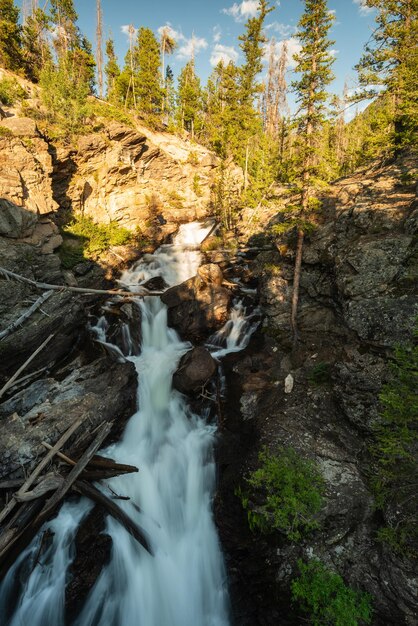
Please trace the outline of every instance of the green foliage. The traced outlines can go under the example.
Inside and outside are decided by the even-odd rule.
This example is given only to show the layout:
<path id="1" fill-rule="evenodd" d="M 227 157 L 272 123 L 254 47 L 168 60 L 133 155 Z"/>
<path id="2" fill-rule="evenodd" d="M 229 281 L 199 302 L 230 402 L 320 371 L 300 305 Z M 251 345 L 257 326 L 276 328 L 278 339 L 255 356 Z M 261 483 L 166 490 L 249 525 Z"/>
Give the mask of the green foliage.
<path id="1" fill-rule="evenodd" d="M 61 262 L 62 267 L 65 269 L 73 269 L 78 264 L 84 261 L 88 258 L 84 251 L 84 240 L 80 238 L 64 237 L 63 242 L 59 248 L 58 252 Z"/>
<path id="2" fill-rule="evenodd" d="M 33 6 L 31 14 L 26 17 L 22 32 L 22 53 L 26 76 L 34 82 L 38 82 L 42 69 L 47 62 L 52 60 L 51 53 L 48 42 L 48 32 L 50 19 L 43 9 Z"/>
<path id="3" fill-rule="evenodd" d="M 306 563 L 299 560 L 298 565 L 301 574 L 291 582 L 292 600 L 309 616 L 312 626 L 357 626 L 361 624 L 370 624 L 372 619 L 371 598 L 369 594 L 357 591 L 346 585 L 340 575 L 328 569 L 324 564 L 317 560 L 312 560 Z"/>
<path id="4" fill-rule="evenodd" d="M 372 482 L 378 506 L 384 510 L 389 506 L 395 506 L 397 514 L 390 527 L 380 531 L 380 540 L 387 540 L 391 546 L 410 547 L 410 553 L 414 550 L 413 546 L 418 537 L 418 527 L 415 516 L 417 499 L 416 492 L 416 477 L 418 470 L 418 463 L 416 455 L 416 447 L 418 439 L 418 344 L 407 347 L 397 347 L 391 369 L 392 377 L 389 383 L 383 387 L 380 398 L 383 409 L 380 422 L 375 428 L 375 439 L 371 449 L 374 462 Z M 417 330 L 414 335 L 418 336 Z"/>
<path id="5" fill-rule="evenodd" d="M 55 123 L 60 131 L 65 135 L 79 132 L 83 129 L 86 112 L 85 106 L 90 89 L 88 83 L 80 77 L 79 73 L 71 72 L 72 63 L 70 57 L 63 57 L 56 66 L 51 62 L 47 63 L 43 69 L 40 76 L 40 83 L 42 90 L 41 94 L 42 100 L 48 111 L 48 116 L 51 122 Z"/>
<path id="6" fill-rule="evenodd" d="M 202 92 L 199 77 L 196 75 L 194 59 L 191 59 L 182 70 L 178 79 L 178 121 L 181 127 L 191 133 L 192 138 L 199 133 L 202 127 Z"/>
<path id="7" fill-rule="evenodd" d="M 193 190 L 197 197 L 202 195 L 202 189 L 200 179 L 199 173 L 198 175 L 196 172 L 193 178 Z"/>
<path id="8" fill-rule="evenodd" d="M 27 93 L 20 85 L 17 80 L 13 78 L 8 78 L 6 77 L 0 80 L 0 103 L 7 106 L 12 106 L 17 102 L 27 98 Z"/>
<path id="9" fill-rule="evenodd" d="M 21 52 L 21 38 L 22 30 L 19 21 L 19 10 L 15 5 L 14 0 L 0 0 L 0 65 L 10 70 L 19 71 L 23 64 Z"/>
<path id="10" fill-rule="evenodd" d="M 168 197 L 168 202 L 170 207 L 176 209 L 182 209 L 184 206 L 184 198 L 177 191 L 173 190 L 169 192 Z"/>
<path id="11" fill-rule="evenodd" d="M 120 75 L 120 69 L 118 65 L 116 56 L 114 48 L 114 41 L 110 38 L 106 41 L 105 48 L 107 58 L 107 62 L 105 68 L 105 72 L 107 84 L 107 98 L 109 102 L 117 101 L 117 95 L 116 84 L 117 80 Z"/>
<path id="12" fill-rule="evenodd" d="M 133 53 L 135 66 L 137 69 L 136 77 L 137 97 L 137 106 L 140 112 L 149 115 L 159 113 L 161 109 L 163 93 L 161 83 L 160 65 L 161 65 L 159 44 L 153 32 L 148 28 L 141 27 L 138 32 L 137 42 Z"/>
<path id="13" fill-rule="evenodd" d="M 322 506 L 322 495 L 324 488 L 324 481 L 320 472 L 314 462 L 301 459 L 300 455 L 292 448 L 281 448 L 275 455 L 265 449 L 258 455 L 261 466 L 245 480 L 249 488 L 249 493 L 240 492 L 243 507 L 247 510 L 249 524 L 251 529 L 266 532 L 277 530 L 285 534 L 290 541 L 299 541 L 303 535 L 319 526 L 316 516 Z"/>
<path id="14" fill-rule="evenodd" d="M 308 374 L 308 379 L 311 385 L 321 385 L 329 383 L 331 379 L 331 366 L 329 363 L 321 362 L 313 366 L 310 370 Z"/>
<path id="15" fill-rule="evenodd" d="M 8 128 L 0 125 L 0 137 L 13 137 L 14 135 L 12 131 Z"/>
<path id="16" fill-rule="evenodd" d="M 125 245 L 133 241 L 134 235 L 128 230 L 119 226 L 115 221 L 108 224 L 98 224 L 88 217 L 79 216 L 71 223 L 64 228 L 64 232 L 78 238 L 82 243 L 83 255 L 87 258 L 98 255 L 113 246 Z"/>
<path id="17" fill-rule="evenodd" d="M 397 148 L 408 146 L 416 147 L 418 136 L 418 49 L 416 43 L 418 36 L 418 3 L 414 0 L 365 0 L 365 6 L 376 10 L 375 17 L 377 26 L 366 45 L 364 54 L 356 68 L 363 91 L 356 99 L 379 95 L 379 88 L 383 88 L 393 102 L 392 131 L 391 143 Z"/>

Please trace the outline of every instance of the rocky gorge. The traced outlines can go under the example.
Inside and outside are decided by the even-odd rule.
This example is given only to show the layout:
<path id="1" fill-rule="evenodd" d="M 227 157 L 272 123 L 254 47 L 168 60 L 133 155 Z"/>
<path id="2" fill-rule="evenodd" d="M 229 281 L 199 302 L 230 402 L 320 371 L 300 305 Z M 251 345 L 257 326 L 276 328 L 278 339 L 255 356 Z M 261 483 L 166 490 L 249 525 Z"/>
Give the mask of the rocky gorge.
<path id="1" fill-rule="evenodd" d="M 376 531 L 384 521 L 376 510 L 368 479 L 368 443 L 379 414 L 379 392 L 389 376 L 388 362 L 395 344 L 409 341 L 418 311 L 416 288 L 418 210 L 415 178 L 417 163 L 409 154 L 397 160 L 337 181 L 323 199 L 323 220 L 305 245 L 299 318 L 301 337 L 297 351 L 292 346 L 289 323 L 294 253 L 291 239 L 268 241 L 267 250 L 245 252 L 208 250 L 197 276 L 163 293 L 170 324 L 196 348 L 186 355 L 173 379 L 177 388 L 198 403 L 201 390 L 219 369 L 204 347 L 211 334 L 226 323 L 234 297 L 242 298 L 250 311 L 258 307 L 261 322 L 244 353 L 228 354 L 221 366 L 227 384 L 212 408 L 220 423 L 217 452 L 219 475 L 215 514 L 229 574 L 233 622 L 239 625 L 301 624 L 301 618 L 289 600 L 289 586 L 300 558 L 315 556 L 342 574 L 347 582 L 372 594 L 375 626 L 416 624 L 416 577 L 413 555 L 398 555 L 376 539 Z M 114 221 L 147 234 L 155 246 L 165 241 L 180 224 L 212 215 L 211 190 L 218 166 L 215 157 L 200 146 L 140 127 L 133 129 L 118 122 L 107 123 L 98 131 L 79 138 L 77 145 L 55 145 L 43 137 L 32 120 L 10 116 L 1 122 L 6 131 L 0 135 L 0 267 L 38 282 L 99 289 L 112 287 L 120 269 L 136 261 L 145 251 L 128 246 L 66 271 L 60 261 L 62 215 L 80 212 L 98 222 Z M 64 290 L 54 293 L 25 323 L 0 340 L 1 386 L 50 334 L 54 338 L 25 371 L 25 375 L 1 399 L 1 480 L 17 479 L 31 470 L 42 452 L 42 441 L 53 444 L 79 415 L 86 414 L 89 432 L 105 421 L 116 421 L 111 437 L 117 438 L 135 407 L 135 373 L 131 363 L 121 362 L 96 342 L 89 329 L 104 309 L 116 343 L 123 341 L 123 325 L 134 326 L 138 313 L 130 302 L 119 302 L 108 310 L 104 295 L 82 295 Z M 324 505 L 319 515 L 320 528 L 296 544 L 278 534 L 262 535 L 251 532 L 237 492 L 247 473 L 257 467 L 259 450 L 285 445 L 294 447 L 301 457 L 317 461 L 326 484 Z M 0 333 L 19 317 L 40 293 L 30 285 L 0 277 Z M 250 229 L 243 226 L 250 221 L 243 216 L 239 244 L 248 246 L 282 218 L 277 208 L 288 202 L 287 190 L 278 190 L 276 207 L 260 216 Z M 92 554 L 81 550 L 76 559 L 78 579 L 92 586 Z M 86 590 L 73 586 L 69 592 L 68 615 Z M 66 452 L 74 456 L 82 438 L 72 440 Z M 285 391 L 285 381 L 290 374 L 294 383 L 290 394 Z M 238 170 L 235 175 L 237 188 L 242 176 Z M 103 549 L 103 563 L 109 554 Z"/>

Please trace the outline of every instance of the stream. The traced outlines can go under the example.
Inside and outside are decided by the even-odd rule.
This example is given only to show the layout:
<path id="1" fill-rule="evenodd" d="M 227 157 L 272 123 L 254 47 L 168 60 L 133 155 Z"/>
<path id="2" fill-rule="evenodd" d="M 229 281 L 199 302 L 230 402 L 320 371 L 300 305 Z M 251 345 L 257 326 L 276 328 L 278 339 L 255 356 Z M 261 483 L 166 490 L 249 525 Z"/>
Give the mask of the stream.
<path id="1" fill-rule="evenodd" d="M 153 556 L 139 545 L 117 521 L 107 517 L 106 530 L 113 542 L 110 562 L 103 570 L 73 626 L 228 626 L 230 622 L 226 572 L 212 512 L 216 470 L 213 455 L 217 426 L 203 417 L 192 413 L 184 396 L 172 388 L 172 378 L 180 359 L 191 347 L 190 343 L 181 341 L 175 331 L 167 326 L 167 309 L 158 296 L 136 301 L 142 312 L 140 356 L 127 356 L 133 352 L 128 350 L 124 356 L 134 364 L 138 374 L 137 405 L 139 409 L 130 419 L 121 440 L 100 452 L 121 463 L 137 465 L 139 473 L 117 477 L 107 481 L 113 491 L 130 499 L 117 502 L 145 533 L 152 549 Z M 80 523 L 93 507 L 89 500 L 83 498 L 64 504 L 56 518 L 48 523 L 10 569 L 0 588 L 0 625 L 5 626 L 65 626 L 65 588 L 69 567 L 74 557 L 74 538 Z M 132 287 L 160 275 L 171 286 L 194 276 L 201 262 L 198 247 L 210 228 L 194 223 L 181 226 L 173 244 L 163 246 L 152 255 L 148 255 L 121 276 L 121 284 Z M 210 342 L 215 359 L 245 347 L 254 328 L 245 321 L 245 309 L 237 302 L 227 324 Z M 47 527 L 53 534 L 52 542 L 39 559 L 39 549 L 42 533 Z M 95 329 L 97 340 L 107 344 L 106 326 L 99 321 Z"/>

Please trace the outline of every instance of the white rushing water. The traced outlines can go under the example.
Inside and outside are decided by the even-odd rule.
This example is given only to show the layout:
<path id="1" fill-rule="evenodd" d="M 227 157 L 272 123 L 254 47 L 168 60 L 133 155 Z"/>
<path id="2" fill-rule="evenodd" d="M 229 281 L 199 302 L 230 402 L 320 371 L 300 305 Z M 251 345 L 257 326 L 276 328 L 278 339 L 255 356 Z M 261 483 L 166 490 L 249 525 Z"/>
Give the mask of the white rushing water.
<path id="1" fill-rule="evenodd" d="M 228 595 L 225 569 L 211 509 L 215 480 L 213 449 L 216 427 L 191 412 L 184 397 L 172 388 L 172 376 L 182 355 L 190 349 L 190 344 L 181 341 L 174 330 L 167 327 L 167 307 L 156 297 L 149 297 L 138 303 L 142 312 L 142 343 L 140 356 L 130 356 L 132 345 L 125 356 L 136 366 L 138 374 L 138 410 L 129 421 L 122 439 L 101 453 L 121 462 L 138 466 L 140 472 L 115 478 L 108 482 L 113 491 L 131 499 L 117 502 L 144 531 L 149 540 L 153 556 L 140 546 L 119 523 L 108 517 L 107 530 L 113 541 L 111 560 L 102 572 L 74 626 L 228 626 Z M 49 526 L 54 534 L 51 545 L 41 557 L 35 560 L 42 532 L 11 569 L 0 590 L 0 623 L 9 626 L 64 626 L 64 596 L 67 571 L 73 557 L 73 541 L 77 527 L 92 505 L 84 498 L 79 503 L 66 503 Z M 123 274 L 120 282 L 133 286 L 154 276 L 162 276 L 169 285 L 178 283 L 194 275 L 200 263 L 200 254 L 194 249 L 208 231 L 196 224 L 182 226 L 173 246 L 165 246 Z M 216 352 L 217 357 L 244 345 L 251 326 L 244 330 L 242 310 L 222 333 L 228 344 Z M 108 345 L 105 324 L 101 321 L 95 328 L 97 338 Z M 12 601 L 20 581 L 22 588 L 16 607 Z"/>

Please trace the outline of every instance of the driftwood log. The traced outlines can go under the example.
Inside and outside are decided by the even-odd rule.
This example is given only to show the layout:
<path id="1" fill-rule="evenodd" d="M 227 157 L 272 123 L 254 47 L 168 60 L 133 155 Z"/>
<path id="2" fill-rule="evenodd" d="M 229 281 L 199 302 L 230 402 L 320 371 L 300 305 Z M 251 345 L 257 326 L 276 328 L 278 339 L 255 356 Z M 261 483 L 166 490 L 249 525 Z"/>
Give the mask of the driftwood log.
<path id="1" fill-rule="evenodd" d="M 48 450 L 46 455 L 24 482 L 20 479 L 0 481 L 0 490 L 19 488 L 0 513 L 0 521 L 4 523 L 0 529 L 0 578 L 4 576 L 10 566 L 21 552 L 33 538 L 47 520 L 54 514 L 69 492 L 84 495 L 100 506 L 120 523 L 143 548 L 152 553 L 148 539 L 140 527 L 109 497 L 88 482 L 101 480 L 124 474 L 138 472 L 138 467 L 117 463 L 113 460 L 96 454 L 111 430 L 114 422 L 103 422 L 95 431 L 95 437 L 79 459 L 75 461 L 60 450 L 85 420 L 82 416 L 66 431 L 54 446 L 43 441 L 44 447 Z M 55 457 L 66 465 L 42 475 L 43 471 Z"/>
<path id="2" fill-rule="evenodd" d="M 84 294 L 130 297 L 158 296 L 162 295 L 163 291 L 150 291 L 145 288 L 139 287 L 139 292 L 133 292 L 113 289 L 109 290 L 77 287 L 66 285 L 57 285 L 40 282 L 30 279 L 0 267 L 0 275 L 3 275 L 6 279 L 10 279 L 29 284 L 38 289 L 44 289 L 56 291 L 67 291 L 75 293 Z"/>

